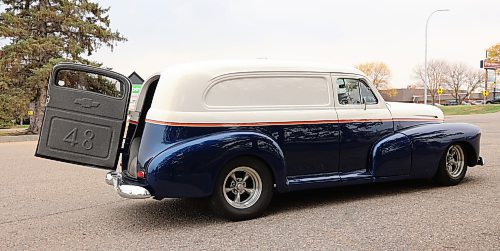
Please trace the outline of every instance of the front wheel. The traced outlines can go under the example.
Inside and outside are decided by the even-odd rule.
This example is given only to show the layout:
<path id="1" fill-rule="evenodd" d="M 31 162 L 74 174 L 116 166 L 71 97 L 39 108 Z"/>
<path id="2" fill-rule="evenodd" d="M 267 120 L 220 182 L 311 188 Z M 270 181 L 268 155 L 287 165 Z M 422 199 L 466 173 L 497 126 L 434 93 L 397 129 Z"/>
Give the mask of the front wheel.
<path id="1" fill-rule="evenodd" d="M 437 172 L 435 178 L 437 182 L 443 185 L 456 185 L 460 183 L 463 179 L 465 175 L 467 170 L 466 157 L 464 150 L 462 146 L 458 144 L 451 144 L 447 149 L 444 154 L 442 158 Z"/>
<path id="2" fill-rule="evenodd" d="M 245 157 L 239 158 L 229 162 L 222 170 L 217 180 L 213 194 L 211 198 L 211 205 L 214 212 L 219 214 L 225 218 L 236 221 L 253 219 L 261 215 L 270 203 L 273 192 L 273 183 L 270 171 L 266 165 L 260 161 L 252 158 Z"/>

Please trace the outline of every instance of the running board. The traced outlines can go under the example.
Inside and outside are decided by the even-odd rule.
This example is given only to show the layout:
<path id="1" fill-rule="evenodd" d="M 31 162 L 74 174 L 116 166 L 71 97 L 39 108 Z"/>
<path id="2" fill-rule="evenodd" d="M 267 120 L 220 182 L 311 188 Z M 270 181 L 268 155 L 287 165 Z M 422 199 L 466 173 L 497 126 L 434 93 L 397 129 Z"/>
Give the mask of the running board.
<path id="1" fill-rule="evenodd" d="M 326 173 L 311 175 L 305 175 L 291 176 L 287 177 L 287 184 L 290 190 L 296 190 L 306 188 L 316 188 L 330 186 L 334 186 L 335 184 L 344 185 L 345 182 L 352 183 L 367 183 L 372 182 L 374 178 L 372 174 L 368 172 L 364 171 L 357 171 L 353 172 L 340 174 L 338 173 Z"/>

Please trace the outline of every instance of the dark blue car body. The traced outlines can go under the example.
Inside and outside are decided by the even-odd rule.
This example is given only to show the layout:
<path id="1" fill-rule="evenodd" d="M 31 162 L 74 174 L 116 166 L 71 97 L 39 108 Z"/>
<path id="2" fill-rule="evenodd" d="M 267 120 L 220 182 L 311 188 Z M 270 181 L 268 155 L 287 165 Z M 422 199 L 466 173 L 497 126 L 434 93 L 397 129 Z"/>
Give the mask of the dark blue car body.
<path id="1" fill-rule="evenodd" d="M 276 189 L 279 192 L 393 180 L 416 179 L 424 179 L 433 177 L 445 150 L 452 143 L 461 143 L 467 152 L 469 166 L 476 165 L 479 157 L 481 129 L 470 124 L 425 122 L 419 121 L 322 123 L 318 124 L 216 127 L 196 127 L 168 125 L 148 121 L 145 126 L 137 158 L 137 168 L 146 172 L 145 180 L 140 180 L 124 175 L 128 182 L 145 186 L 156 198 L 205 197 L 212 194 L 215 180 L 224 164 L 238 156 L 251 156 L 259 159 L 266 163 L 272 171 Z M 384 130 L 377 137 L 358 139 L 353 137 L 341 129 L 347 125 L 356 131 L 368 131 L 378 123 L 384 123 Z M 128 154 L 123 157 L 123 169 L 127 170 Z M 356 162 L 341 163 L 344 158 L 357 158 Z M 136 125 L 130 123 L 129 132 L 134 132 Z M 399 129 L 394 131 L 394 123 Z M 359 166 L 351 169 L 353 164 Z"/>

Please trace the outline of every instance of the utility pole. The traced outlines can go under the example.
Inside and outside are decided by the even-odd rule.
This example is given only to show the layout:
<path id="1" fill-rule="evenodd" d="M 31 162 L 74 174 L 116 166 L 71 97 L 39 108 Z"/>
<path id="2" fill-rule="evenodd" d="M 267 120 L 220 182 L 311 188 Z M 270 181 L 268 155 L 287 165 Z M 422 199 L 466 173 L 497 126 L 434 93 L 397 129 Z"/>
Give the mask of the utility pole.
<path id="1" fill-rule="evenodd" d="M 428 17 L 426 22 L 425 33 L 425 64 L 424 62 L 425 68 L 424 95 L 424 104 L 427 104 L 427 91 L 429 83 L 427 65 L 427 49 L 428 45 L 427 41 L 428 33 L 428 27 L 429 21 L 433 14 L 437 12 L 440 12 L 449 11 L 449 9 L 440 9 L 433 11 Z"/>

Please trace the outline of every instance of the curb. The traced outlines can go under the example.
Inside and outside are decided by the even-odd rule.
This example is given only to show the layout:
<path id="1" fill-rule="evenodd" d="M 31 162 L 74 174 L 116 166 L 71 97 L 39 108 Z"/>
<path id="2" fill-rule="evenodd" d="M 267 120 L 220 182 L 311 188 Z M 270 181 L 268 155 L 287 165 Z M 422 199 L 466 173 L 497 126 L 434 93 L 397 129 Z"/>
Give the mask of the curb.
<path id="1" fill-rule="evenodd" d="M 4 143 L 19 142 L 34 141 L 38 141 L 38 135 L 22 135 L 18 136 L 0 136 L 0 143 Z"/>

